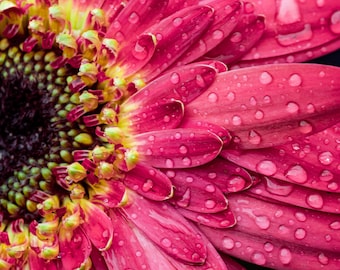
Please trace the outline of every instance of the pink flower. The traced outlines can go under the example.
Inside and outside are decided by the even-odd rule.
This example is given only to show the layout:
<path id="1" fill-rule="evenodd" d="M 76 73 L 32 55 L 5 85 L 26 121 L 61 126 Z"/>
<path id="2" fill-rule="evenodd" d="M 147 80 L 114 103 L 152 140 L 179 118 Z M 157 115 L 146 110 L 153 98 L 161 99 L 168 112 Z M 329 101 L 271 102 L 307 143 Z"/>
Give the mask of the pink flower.
<path id="1" fill-rule="evenodd" d="M 270 227 L 277 222 L 291 224 L 290 219 L 276 220 L 275 207 L 281 209 L 280 203 L 265 204 L 263 197 L 275 201 L 281 198 L 281 186 L 304 192 L 308 205 L 298 203 L 293 195 L 288 203 L 321 209 L 319 193 L 308 194 L 310 188 L 336 192 L 336 182 L 323 183 L 336 171 L 314 167 L 315 157 L 285 156 L 282 151 L 290 152 L 293 144 L 313 144 L 313 138 L 337 123 L 339 81 L 336 76 L 340 69 L 323 66 L 294 64 L 286 65 L 271 65 L 227 71 L 226 63 L 236 67 L 248 60 L 247 52 L 256 44 L 266 44 L 269 39 L 263 16 L 258 15 L 251 4 L 238 1 L 127 1 L 88 1 L 0 1 L 1 116 L 0 156 L 1 190 L 0 268 L 65 269 L 192 269 L 240 269 L 239 265 L 227 257 L 222 258 L 215 248 L 237 257 L 268 266 L 295 265 L 295 249 L 280 246 L 283 240 L 294 247 L 300 243 L 287 236 L 274 238 L 277 228 Z M 271 244 L 281 257 L 270 261 L 257 245 L 269 237 L 275 239 Z M 231 243 L 244 243 L 245 232 L 252 236 L 248 253 L 236 251 Z M 315 251 L 316 240 L 306 238 L 305 249 Z M 326 245 L 321 245 L 322 261 L 331 260 Z M 330 149 L 318 150 L 322 158 L 330 162 Z M 297 227 L 297 234 L 301 241 L 306 227 Z M 332 31 L 336 29 L 337 17 L 332 15 Z M 250 231 L 249 226 L 254 218 L 258 228 Z M 268 208 L 258 217 L 256 213 L 261 206 Z M 310 167 L 313 177 L 302 173 Z M 315 184 L 320 169 L 323 179 Z M 300 54 L 300 46 L 293 47 L 295 53 Z M 296 213 L 293 207 L 286 207 L 290 213 Z M 334 224 L 331 214 L 326 219 Z M 237 241 L 227 234 L 237 235 Z M 290 180 L 295 186 L 282 182 Z M 271 20 L 270 10 L 265 15 Z M 269 188 L 277 191 L 265 193 Z M 264 229 L 268 234 L 260 237 Z M 279 12 L 286 8 L 281 4 Z M 250 250 L 259 250 L 254 255 Z"/>

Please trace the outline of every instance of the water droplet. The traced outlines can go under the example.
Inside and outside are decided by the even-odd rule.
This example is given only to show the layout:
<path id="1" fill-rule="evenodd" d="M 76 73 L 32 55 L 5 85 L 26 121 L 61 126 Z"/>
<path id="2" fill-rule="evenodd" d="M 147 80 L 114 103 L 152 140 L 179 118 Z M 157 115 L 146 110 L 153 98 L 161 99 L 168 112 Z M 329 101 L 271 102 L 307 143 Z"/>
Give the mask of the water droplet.
<path id="1" fill-rule="evenodd" d="M 147 179 L 144 184 L 143 183 L 142 190 L 145 192 L 147 192 L 151 190 L 153 186 L 154 185 L 152 180 L 151 179 Z"/>
<path id="2" fill-rule="evenodd" d="M 293 33 L 283 34 L 277 35 L 277 40 L 281 45 L 285 46 L 289 46 L 293 44 L 300 43 L 298 42 L 306 41 L 311 39 L 313 35 L 311 25 L 309 24 L 305 24 L 304 27 L 301 31 Z M 294 57 L 292 60 L 294 61 Z"/>
<path id="3" fill-rule="evenodd" d="M 338 10 L 339 11 L 334 12 L 331 17 L 331 24 L 330 28 L 333 33 L 339 34 L 340 32 L 340 11 Z"/>
<path id="4" fill-rule="evenodd" d="M 230 38 L 231 42 L 236 43 L 238 43 L 242 41 L 242 37 L 243 38 L 241 33 L 239 32 L 235 32 L 233 33 L 232 33 Z"/>
<path id="5" fill-rule="evenodd" d="M 273 79 L 272 75 L 270 73 L 266 72 L 262 72 L 259 79 L 262 84 L 267 85 L 271 83 Z"/>
<path id="6" fill-rule="evenodd" d="M 178 73 L 175 72 L 171 74 L 170 79 L 171 83 L 175 84 L 179 83 L 180 79 L 180 77 Z"/>
<path id="7" fill-rule="evenodd" d="M 189 206 L 191 197 L 191 192 L 189 188 L 187 188 L 184 194 L 183 194 L 181 199 L 176 202 L 177 205 L 183 208 L 185 208 Z"/>
<path id="8" fill-rule="evenodd" d="M 312 125 L 308 122 L 303 120 L 301 121 L 300 121 L 299 125 L 299 129 L 301 133 L 306 134 L 310 133 L 313 129 Z"/>
<path id="9" fill-rule="evenodd" d="M 327 151 L 320 153 L 318 157 L 321 164 L 326 165 L 328 165 L 332 163 L 334 159 L 333 154 L 331 152 Z"/>
<path id="10" fill-rule="evenodd" d="M 289 113 L 293 114 L 298 112 L 299 110 L 299 105 L 294 102 L 291 102 L 287 103 L 286 107 L 286 111 Z"/>
<path id="11" fill-rule="evenodd" d="M 336 230 L 340 230 L 340 222 L 339 221 L 336 221 L 332 222 L 329 226 L 331 229 Z"/>
<path id="12" fill-rule="evenodd" d="M 314 208 L 320 209 L 322 208 L 324 203 L 323 200 L 322 196 L 318 194 L 312 194 L 307 197 L 306 201 L 308 205 Z"/>
<path id="13" fill-rule="evenodd" d="M 205 188 L 206 191 L 212 193 L 216 191 L 216 189 L 214 185 L 212 184 L 208 184 Z"/>
<path id="14" fill-rule="evenodd" d="M 131 24 L 135 24 L 138 23 L 139 19 L 139 15 L 135 12 L 132 12 L 129 17 L 128 20 Z"/>
<path id="15" fill-rule="evenodd" d="M 273 244 L 269 243 L 271 242 L 266 242 L 264 245 L 264 249 L 266 252 L 270 252 L 273 251 L 274 247 Z"/>
<path id="16" fill-rule="evenodd" d="M 188 152 L 188 148 L 184 145 L 181 145 L 179 149 L 179 152 L 182 154 L 186 154 Z"/>
<path id="17" fill-rule="evenodd" d="M 235 99 L 235 93 L 233 92 L 228 92 L 227 97 L 228 101 L 234 101 Z"/>
<path id="18" fill-rule="evenodd" d="M 277 172 L 277 168 L 275 164 L 272 161 L 268 160 L 264 160 L 260 162 L 256 165 L 256 168 L 257 172 L 267 176 L 271 176 L 275 174 Z"/>
<path id="19" fill-rule="evenodd" d="M 176 140 L 177 139 L 181 139 L 182 137 L 181 133 L 177 132 L 176 132 L 174 136 Z"/>
<path id="20" fill-rule="evenodd" d="M 260 144 L 261 142 L 261 136 L 256 131 L 252 130 L 249 133 L 248 139 L 251 144 L 256 145 Z"/>
<path id="21" fill-rule="evenodd" d="M 307 219 L 306 215 L 304 213 L 300 212 L 296 212 L 295 215 L 296 219 L 301 222 L 305 222 Z"/>
<path id="22" fill-rule="evenodd" d="M 290 263 L 292 259 L 292 255 L 290 250 L 286 248 L 282 248 L 279 253 L 279 257 L 280 261 L 284 264 L 288 264 Z"/>
<path id="23" fill-rule="evenodd" d="M 171 247 L 172 243 L 168 238 L 163 238 L 161 241 L 162 246 L 166 247 L 168 247 L 166 248 Z"/>
<path id="24" fill-rule="evenodd" d="M 299 165 L 295 165 L 290 168 L 285 175 L 288 179 L 293 181 L 297 183 L 304 183 L 308 180 L 307 173 L 304 168 L 303 168 Z"/>
<path id="25" fill-rule="evenodd" d="M 300 86 L 302 82 L 302 79 L 300 75 L 296 74 L 292 74 L 289 78 L 288 82 L 290 86 L 295 87 Z"/>
<path id="26" fill-rule="evenodd" d="M 327 187 L 329 190 L 334 191 L 338 190 L 339 186 L 336 182 L 332 182 L 328 184 Z"/>
<path id="27" fill-rule="evenodd" d="M 205 207 L 208 209 L 212 209 L 216 206 L 216 202 L 210 199 L 209 199 L 205 201 Z"/>
<path id="28" fill-rule="evenodd" d="M 194 178 L 190 176 L 187 176 L 186 179 L 187 184 L 188 183 L 192 183 L 194 180 Z"/>
<path id="29" fill-rule="evenodd" d="M 255 119 L 259 120 L 263 119 L 264 115 L 263 111 L 259 110 L 255 112 Z"/>
<path id="30" fill-rule="evenodd" d="M 187 157 L 184 157 L 182 160 L 183 165 L 185 166 L 189 166 L 193 163 L 192 162 L 191 158 Z"/>
<path id="31" fill-rule="evenodd" d="M 318 259 L 321 264 L 326 265 L 330 262 L 329 261 L 328 257 L 326 257 L 324 253 L 320 253 L 318 256 Z"/>
<path id="32" fill-rule="evenodd" d="M 183 22 L 183 19 L 179 17 L 175 18 L 173 21 L 173 25 L 176 27 L 180 26 Z"/>
<path id="33" fill-rule="evenodd" d="M 235 245 L 235 244 L 234 240 L 228 237 L 224 237 L 222 241 L 222 243 L 223 247 L 229 250 L 233 249 Z"/>
<path id="34" fill-rule="evenodd" d="M 208 97 L 208 101 L 211 103 L 216 103 L 218 100 L 218 95 L 215 93 L 213 92 L 209 94 Z"/>
<path id="35" fill-rule="evenodd" d="M 266 104 L 272 103 L 270 102 L 272 101 L 270 96 L 267 95 L 263 97 L 263 102 Z"/>
<path id="36" fill-rule="evenodd" d="M 173 160 L 169 159 L 166 159 L 165 164 L 166 168 L 173 168 L 174 167 L 174 163 Z"/>
<path id="37" fill-rule="evenodd" d="M 255 252 L 251 255 L 251 261 L 256 264 L 259 265 L 264 265 L 266 263 L 266 259 L 263 253 L 257 251 Z"/>
<path id="38" fill-rule="evenodd" d="M 295 231 L 294 235 L 296 239 L 301 240 L 305 238 L 306 236 L 306 231 L 302 228 L 297 228 Z"/>
<path id="39" fill-rule="evenodd" d="M 270 221 L 268 217 L 266 216 L 258 216 L 255 218 L 255 222 L 260 229 L 264 229 L 264 230 L 269 228 L 270 224 Z"/>
<path id="40" fill-rule="evenodd" d="M 238 126 L 242 124 L 242 120 L 240 116 L 236 115 L 235 114 L 232 118 L 232 124 L 236 126 Z"/>
<path id="41" fill-rule="evenodd" d="M 215 40 L 219 40 L 223 38 L 224 36 L 224 35 L 223 31 L 219 30 L 215 30 L 213 33 L 212 38 Z"/>
<path id="42" fill-rule="evenodd" d="M 266 189 L 269 193 L 281 196 L 288 196 L 293 190 L 293 186 L 290 184 L 282 181 L 278 181 L 274 179 L 272 179 L 266 178 Z"/>

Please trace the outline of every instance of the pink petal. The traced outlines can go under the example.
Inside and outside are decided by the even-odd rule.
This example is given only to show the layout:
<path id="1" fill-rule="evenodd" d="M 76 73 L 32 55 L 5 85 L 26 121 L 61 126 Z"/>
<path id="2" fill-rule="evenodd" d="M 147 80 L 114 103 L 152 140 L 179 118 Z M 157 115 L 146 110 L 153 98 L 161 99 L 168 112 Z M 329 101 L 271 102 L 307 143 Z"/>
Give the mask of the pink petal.
<path id="1" fill-rule="evenodd" d="M 92 202 L 98 205 L 102 205 L 107 208 L 111 208 L 119 206 L 122 202 L 124 198 L 125 192 L 125 186 L 121 182 L 113 180 L 105 181 L 107 180 L 99 180 L 99 182 L 93 185 L 89 189 L 90 197 Z"/>
<path id="2" fill-rule="evenodd" d="M 119 43 L 127 42 L 133 40 L 149 26 L 157 23 L 161 17 L 163 11 L 167 5 L 168 0 L 148 0 L 144 1 L 136 0 L 130 0 L 127 4 L 123 10 L 119 14 L 115 19 L 113 23 L 109 26 L 106 32 L 106 37 L 116 39 Z"/>
<path id="3" fill-rule="evenodd" d="M 142 76 L 148 81 L 150 81 L 166 69 L 180 57 L 191 45 L 197 41 L 199 37 L 206 29 L 212 20 L 213 11 L 212 8 L 205 6 L 194 6 L 192 7 L 185 8 L 171 15 L 152 27 L 152 28 L 145 31 L 155 35 L 157 39 L 157 44 L 155 53 L 147 65 L 143 69 Z"/>
<path id="4" fill-rule="evenodd" d="M 151 58 L 154 53 L 156 45 L 154 39 L 154 37 L 150 34 L 144 34 L 139 36 L 135 42 L 130 43 L 121 50 L 118 55 L 117 64 L 123 72 L 122 76 L 127 77 L 135 73 L 141 69 Z"/>
<path id="5" fill-rule="evenodd" d="M 218 228 L 226 228 L 234 226 L 236 224 L 236 220 L 231 210 L 227 209 L 217 213 L 201 213 L 188 210 L 185 208 L 179 208 L 176 210 L 180 213 L 185 217 L 199 224 L 201 224 L 209 227 Z"/>
<path id="6" fill-rule="evenodd" d="M 125 185 L 138 193 L 143 196 L 149 199 L 159 201 L 167 199 L 172 196 L 173 190 L 172 184 L 168 177 L 160 171 L 144 164 L 139 163 L 135 168 L 126 173 L 125 177 L 123 181 Z"/>
<path id="7" fill-rule="evenodd" d="M 338 150 L 340 146 L 338 138 L 340 133 L 340 125 L 336 125 L 323 131 L 305 138 L 304 140 L 294 140 L 289 143 L 273 148 L 267 148 L 259 150 L 248 150 L 244 151 L 230 150 L 223 150 L 221 155 L 227 159 L 255 172 L 268 176 L 271 176 L 282 180 L 314 189 L 323 190 L 329 192 L 340 192 L 340 174 L 338 169 L 340 165 L 338 157 Z"/>
<path id="8" fill-rule="evenodd" d="M 72 231 L 72 237 L 69 241 L 67 238 L 59 241 L 59 246 L 62 265 L 62 269 L 69 270 L 80 268 L 85 261 L 89 258 L 92 248 L 91 243 L 84 232 L 79 227 Z M 68 233 L 64 231 L 61 234 Z"/>
<path id="9" fill-rule="evenodd" d="M 270 177 L 263 177 L 263 181 L 258 184 L 254 187 L 247 191 L 253 194 L 251 195 L 259 198 L 263 197 L 275 200 L 297 206 L 305 208 L 314 209 L 320 211 L 339 214 L 340 212 L 340 207 L 339 203 L 340 199 L 340 194 L 331 193 L 308 188 L 278 180 Z"/>
<path id="10" fill-rule="evenodd" d="M 111 225 L 111 219 L 107 216 L 103 210 L 94 204 L 88 201 L 89 200 L 81 199 L 80 202 L 81 207 L 85 214 L 85 219 L 81 226 L 85 233 L 88 237 L 94 246 L 101 251 L 108 249 L 111 244 L 112 239 L 113 235 L 113 229 Z"/>
<path id="11" fill-rule="evenodd" d="M 28 260 L 28 262 L 30 269 L 49 270 L 57 270 L 56 262 L 55 260 L 49 261 L 43 259 L 39 257 L 38 256 L 31 248 L 29 251 Z"/>
<path id="12" fill-rule="evenodd" d="M 215 69 L 205 64 L 191 64 L 174 70 L 163 75 L 149 83 L 135 94 L 126 100 L 122 107 L 129 106 L 135 106 L 135 104 L 142 106 L 152 105 L 158 102 L 168 101 L 174 99 L 182 101 L 185 104 L 192 101 L 203 93 L 207 89 L 208 89 L 213 82 L 217 73 Z"/>
<path id="13" fill-rule="evenodd" d="M 217 46 L 206 54 L 202 59 L 214 59 L 228 64 L 234 62 L 239 59 L 257 43 L 265 29 L 264 17 L 252 14 L 248 15 L 243 15 L 235 28 L 229 35 L 226 39 L 225 39 Z"/>
<path id="14" fill-rule="evenodd" d="M 241 69 L 218 74 L 214 83 L 209 89 L 186 107 L 185 117 L 192 121 L 205 121 L 222 126 L 231 131 L 231 134 L 235 136 L 234 142 L 237 147 L 244 148 L 261 148 L 286 143 L 293 137 L 305 136 L 315 133 L 336 123 L 339 118 L 340 97 L 339 93 L 340 81 L 335 79 L 338 75 L 340 68 L 311 64 L 288 64 L 286 65 L 272 65 Z"/>
<path id="15" fill-rule="evenodd" d="M 306 1 L 304 2 L 291 0 L 287 1 L 282 1 L 270 0 L 260 4 L 259 2 L 253 1 L 256 13 L 264 14 L 266 18 L 266 30 L 261 40 L 253 50 L 243 57 L 244 62 L 248 64 L 283 62 L 302 62 L 328 53 L 339 48 L 340 41 L 339 36 L 340 31 L 339 24 L 339 3 L 336 1 Z"/>
<path id="16" fill-rule="evenodd" d="M 204 213 L 216 213 L 225 210 L 227 207 L 227 200 L 224 195 L 220 189 L 210 182 L 199 176 L 195 174 L 195 168 L 190 170 L 170 170 L 165 172 L 170 179 L 174 186 L 174 194 L 171 200 L 174 204 L 185 209 L 197 212 Z"/>
<path id="17" fill-rule="evenodd" d="M 191 62 L 196 59 L 203 55 L 219 44 L 223 39 L 227 37 L 237 24 L 238 23 L 238 19 L 242 13 L 240 1 L 236 0 L 224 1 L 218 1 L 211 1 L 207 4 L 213 8 L 214 8 L 214 19 L 212 24 L 206 32 L 201 37 L 199 41 L 194 43 L 182 57 L 177 61 L 176 65 L 179 66 Z"/>
<path id="18" fill-rule="evenodd" d="M 203 263 L 205 260 L 207 255 L 207 251 L 199 233 L 191 227 L 191 225 L 174 209 L 168 204 L 160 202 L 156 203 L 143 198 L 132 192 L 128 195 L 132 202 L 122 209 L 123 213 L 132 222 L 151 240 L 157 244 L 161 249 L 172 257 L 188 263 L 199 264 Z"/>
<path id="19" fill-rule="evenodd" d="M 136 108 L 135 107 L 123 106 L 120 115 L 120 121 L 122 122 L 126 121 L 133 131 L 137 133 L 141 133 L 154 130 L 163 130 L 175 128 L 179 125 L 183 117 L 184 113 L 184 107 L 182 102 L 175 100 L 170 101 L 154 103 L 154 104 L 140 106 Z"/>
<path id="20" fill-rule="evenodd" d="M 119 212 L 110 211 L 110 216 L 114 232 L 113 241 L 111 247 L 107 250 L 102 253 L 107 265 L 111 269 L 131 269 L 136 267 L 140 267 L 142 269 L 150 269 L 150 266 L 146 257 L 146 250 L 141 246 L 132 229 L 129 223 L 123 218 Z"/>
<path id="21" fill-rule="evenodd" d="M 91 260 L 93 269 L 108 270 L 109 270 L 103 256 L 103 253 L 102 253 L 95 248 L 92 248 L 91 256 Z"/>
<path id="22" fill-rule="evenodd" d="M 134 137 L 138 151 L 142 160 L 152 166 L 160 168 L 185 168 L 198 166 L 206 163 L 214 159 L 220 152 L 223 143 L 218 136 L 208 131 L 196 129 L 172 129 L 168 130 L 155 131 L 139 134 Z"/>

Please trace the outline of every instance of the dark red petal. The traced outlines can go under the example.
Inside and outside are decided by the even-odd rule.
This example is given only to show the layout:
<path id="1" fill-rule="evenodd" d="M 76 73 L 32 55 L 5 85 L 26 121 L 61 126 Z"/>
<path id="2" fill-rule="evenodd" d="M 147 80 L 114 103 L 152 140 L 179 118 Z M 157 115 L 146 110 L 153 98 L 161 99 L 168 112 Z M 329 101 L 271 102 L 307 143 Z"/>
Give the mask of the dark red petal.
<path id="1" fill-rule="evenodd" d="M 138 163 L 135 168 L 127 172 L 123 181 L 126 186 L 135 191 L 141 195 L 152 200 L 160 201 L 165 200 L 172 196 L 173 192 L 173 187 L 171 182 L 167 176 L 157 169 L 150 167 L 145 164 Z"/>
<path id="2" fill-rule="evenodd" d="M 340 68 L 313 64 L 286 64 L 284 65 L 271 65 L 247 68 L 217 74 L 215 81 L 212 86 L 199 97 L 186 106 L 186 112 L 185 117 L 192 121 L 205 121 L 220 125 L 231 131 L 231 134 L 235 136 L 235 146 L 242 148 L 261 148 L 285 143 L 291 141 L 292 137 L 299 137 L 318 132 L 338 122 L 340 115 L 340 80 L 335 80 L 339 74 Z"/>
<path id="3" fill-rule="evenodd" d="M 163 130 L 175 128 L 181 123 L 184 113 L 184 107 L 182 101 L 173 100 L 172 101 L 162 102 L 137 107 L 135 106 L 122 106 L 122 110 L 120 114 L 120 122 L 126 122 L 129 127 L 131 127 L 132 131 L 138 134 L 141 133 L 156 130 Z"/>
<path id="4" fill-rule="evenodd" d="M 137 135 L 134 138 L 137 149 L 141 156 L 141 160 L 155 167 L 162 168 L 185 168 L 199 166 L 213 160 L 219 153 L 222 147 L 223 142 L 218 136 L 208 131 L 196 129 L 183 129 L 175 129 L 149 132 Z"/>
<path id="5" fill-rule="evenodd" d="M 145 235 L 159 246 L 163 250 L 172 257 L 188 263 L 201 264 L 206 260 L 207 255 L 207 251 L 199 233 L 173 208 L 168 204 L 160 202 L 155 202 L 147 200 L 132 192 L 129 194 L 130 202 L 126 207 L 122 208 L 122 211 L 126 217 L 138 227 Z"/>

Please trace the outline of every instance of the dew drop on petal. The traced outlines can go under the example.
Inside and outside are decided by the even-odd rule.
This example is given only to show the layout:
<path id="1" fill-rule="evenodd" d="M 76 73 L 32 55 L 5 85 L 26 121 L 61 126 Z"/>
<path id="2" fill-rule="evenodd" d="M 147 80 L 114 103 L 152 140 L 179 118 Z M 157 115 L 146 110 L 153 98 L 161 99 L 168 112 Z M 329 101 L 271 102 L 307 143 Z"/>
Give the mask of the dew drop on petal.
<path id="1" fill-rule="evenodd" d="M 273 179 L 271 179 L 267 178 L 265 184 L 266 182 L 266 189 L 269 193 L 281 196 L 288 196 L 293 190 L 293 186 L 290 184 L 286 182 L 280 182 Z"/>
<path id="2" fill-rule="evenodd" d="M 305 222 L 307 219 L 306 215 L 304 213 L 300 212 L 296 212 L 295 215 L 296 219 L 301 222 Z"/>
<path id="3" fill-rule="evenodd" d="M 135 24 L 139 22 L 139 18 L 140 19 L 138 14 L 136 12 L 132 12 L 129 17 L 128 20 L 131 24 Z"/>
<path id="4" fill-rule="evenodd" d="M 282 248 L 279 253 L 279 258 L 283 265 L 284 264 L 288 264 L 290 263 L 292 259 L 292 255 L 290 250 L 286 248 Z"/>
<path id="5" fill-rule="evenodd" d="M 187 157 L 184 157 L 182 160 L 183 165 L 185 166 L 189 166 L 193 163 L 192 162 L 191 158 Z"/>
<path id="6" fill-rule="evenodd" d="M 233 33 L 232 33 L 230 38 L 231 42 L 236 43 L 238 43 L 242 41 L 242 37 L 243 38 L 241 33 L 239 32 L 235 32 Z"/>
<path id="7" fill-rule="evenodd" d="M 306 230 L 302 228 L 297 228 L 295 231 L 294 235 L 296 239 L 301 240 L 305 238 L 306 236 Z"/>
<path id="8" fill-rule="evenodd" d="M 185 145 L 181 145 L 179 149 L 179 152 L 182 154 L 187 154 L 188 150 L 188 149 Z"/>
<path id="9" fill-rule="evenodd" d="M 212 209 L 216 206 L 216 202 L 212 200 L 209 199 L 205 201 L 205 207 L 208 209 Z"/>
<path id="10" fill-rule="evenodd" d="M 180 77 L 178 73 L 175 72 L 171 74 L 170 79 L 171 83 L 175 84 L 179 83 L 180 79 Z"/>
<path id="11" fill-rule="evenodd" d="M 295 87 L 300 86 L 302 82 L 302 79 L 300 75 L 296 74 L 292 74 L 289 78 L 288 82 L 290 86 Z"/>
<path id="12" fill-rule="evenodd" d="M 255 112 L 255 119 L 259 120 L 263 119 L 264 115 L 263 111 L 259 110 Z"/>
<path id="13" fill-rule="evenodd" d="M 248 139 L 249 143 L 254 144 L 252 145 L 257 145 L 261 143 L 261 136 L 256 131 L 252 130 L 249 133 Z"/>
<path id="14" fill-rule="evenodd" d="M 331 24 L 330 28 L 333 33 L 339 34 L 340 32 L 340 10 L 339 10 L 335 12 L 334 12 L 331 17 Z"/>
<path id="15" fill-rule="evenodd" d="M 303 120 L 301 121 L 300 121 L 299 125 L 299 129 L 301 133 L 306 134 L 310 133 L 313 129 L 312 125 L 308 122 L 304 120 Z"/>
<path id="16" fill-rule="evenodd" d="M 327 187 L 329 190 L 334 191 L 338 190 L 339 186 L 336 182 L 332 182 L 328 184 Z"/>
<path id="17" fill-rule="evenodd" d="M 215 93 L 213 92 L 209 94 L 208 97 L 208 101 L 211 103 L 216 103 L 218 100 L 218 95 Z"/>
<path id="18" fill-rule="evenodd" d="M 267 85 L 271 83 L 273 79 L 272 75 L 269 73 L 265 71 L 266 72 L 262 72 L 259 79 L 261 84 Z"/>
<path id="19" fill-rule="evenodd" d="M 293 114 L 298 112 L 299 110 L 299 105 L 297 103 L 293 102 L 288 102 L 286 106 L 286 111 L 289 113 Z"/>
<path id="20" fill-rule="evenodd" d="M 222 244 L 224 248 L 230 250 L 234 248 L 235 244 L 234 240 L 228 237 L 224 237 L 222 241 Z"/>
<path id="21" fill-rule="evenodd" d="M 321 264 L 326 265 L 330 262 L 329 261 L 328 257 L 326 257 L 324 253 L 320 253 L 318 256 L 318 259 Z"/>
<path id="22" fill-rule="evenodd" d="M 259 265 L 264 265 L 266 263 L 266 259 L 263 253 L 257 251 L 255 252 L 251 255 L 251 261 L 256 264 Z"/>
<path id="23" fill-rule="evenodd" d="M 273 244 L 269 242 L 266 242 L 264 245 L 264 250 L 267 252 L 272 252 L 274 248 Z"/>
<path id="24" fill-rule="evenodd" d="M 221 40 L 224 36 L 224 35 L 223 31 L 219 30 L 215 30 L 213 33 L 212 38 L 215 40 Z"/>
<path id="25" fill-rule="evenodd" d="M 167 238 L 163 238 L 161 241 L 162 246 L 166 247 L 170 247 L 172 245 L 171 241 Z"/>
<path id="26" fill-rule="evenodd" d="M 235 114 L 232 118 L 232 124 L 236 126 L 238 126 L 242 124 L 242 120 L 240 116 L 236 115 Z"/>
<path id="27" fill-rule="evenodd" d="M 308 196 L 306 200 L 307 204 L 312 207 L 317 209 L 321 209 L 322 208 L 324 203 L 323 200 L 322 196 L 318 194 L 312 194 Z"/>
<path id="28" fill-rule="evenodd" d="M 268 160 L 264 160 L 260 162 L 256 165 L 256 170 L 257 172 L 267 176 L 271 176 L 275 174 L 277 172 L 277 168 L 275 164 L 272 161 Z"/>
<path id="29" fill-rule="evenodd" d="M 299 165 L 295 165 L 288 169 L 288 170 L 285 175 L 287 178 L 297 183 L 304 183 L 308 180 L 307 173 L 303 167 Z"/>
<path id="30" fill-rule="evenodd" d="M 228 101 L 234 101 L 235 99 L 235 93 L 233 92 L 228 92 L 227 97 Z"/>
<path id="31" fill-rule="evenodd" d="M 307 106 L 307 112 L 310 113 L 314 113 L 315 111 L 315 106 L 313 104 L 309 103 Z"/>
<path id="32" fill-rule="evenodd" d="M 214 185 L 212 184 L 208 184 L 205 188 L 206 191 L 211 193 L 216 191 L 216 189 Z"/>
<path id="33" fill-rule="evenodd" d="M 173 21 L 173 25 L 176 27 L 180 26 L 183 22 L 183 19 L 179 17 L 175 18 Z"/>
<path id="34" fill-rule="evenodd" d="M 258 216 L 255 218 L 255 222 L 259 228 L 264 230 L 269 228 L 270 224 L 270 221 L 268 217 L 266 216 Z"/>
<path id="35" fill-rule="evenodd" d="M 173 168 L 174 167 L 174 163 L 172 159 L 166 159 L 165 164 L 166 168 Z"/>
<path id="36" fill-rule="evenodd" d="M 321 153 L 320 153 L 318 157 L 319 160 L 321 164 L 325 165 L 329 165 L 333 162 L 334 158 L 332 153 L 328 151 L 326 151 Z"/>
<path id="37" fill-rule="evenodd" d="M 339 221 L 336 221 L 332 222 L 329 226 L 331 229 L 336 230 L 340 230 L 340 222 Z"/>

